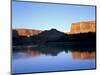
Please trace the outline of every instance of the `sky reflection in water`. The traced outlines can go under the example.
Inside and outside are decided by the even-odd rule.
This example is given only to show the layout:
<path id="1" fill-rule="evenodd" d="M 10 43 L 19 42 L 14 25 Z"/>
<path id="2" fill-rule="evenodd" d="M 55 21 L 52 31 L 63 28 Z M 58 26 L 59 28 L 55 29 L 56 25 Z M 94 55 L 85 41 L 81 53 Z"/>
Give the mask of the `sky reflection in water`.
<path id="1" fill-rule="evenodd" d="M 33 47 L 19 47 L 13 48 L 12 64 L 12 73 L 20 73 L 39 72 L 55 71 L 70 70 L 86 69 L 95 69 L 96 67 L 95 63 L 96 63 L 95 59 L 96 57 L 95 48 L 66 48 L 66 47 L 48 46 L 42 45 L 44 46 L 35 47 L 31 48 Z"/>

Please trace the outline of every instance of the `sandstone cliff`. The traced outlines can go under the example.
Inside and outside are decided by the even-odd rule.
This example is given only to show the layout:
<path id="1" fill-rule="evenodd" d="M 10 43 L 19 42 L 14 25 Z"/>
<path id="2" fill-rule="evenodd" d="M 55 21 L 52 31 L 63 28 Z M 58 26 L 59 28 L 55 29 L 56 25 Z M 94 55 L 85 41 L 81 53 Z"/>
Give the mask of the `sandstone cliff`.
<path id="1" fill-rule="evenodd" d="M 28 29 L 15 29 L 15 30 L 18 34 L 20 36 L 28 36 L 29 37 L 30 36 L 37 35 L 43 31 L 40 30 Z"/>
<path id="2" fill-rule="evenodd" d="M 96 32 L 96 25 L 95 21 L 87 21 L 89 22 L 84 22 L 72 23 L 70 33 L 74 34 L 77 33 L 83 33 L 92 32 Z"/>

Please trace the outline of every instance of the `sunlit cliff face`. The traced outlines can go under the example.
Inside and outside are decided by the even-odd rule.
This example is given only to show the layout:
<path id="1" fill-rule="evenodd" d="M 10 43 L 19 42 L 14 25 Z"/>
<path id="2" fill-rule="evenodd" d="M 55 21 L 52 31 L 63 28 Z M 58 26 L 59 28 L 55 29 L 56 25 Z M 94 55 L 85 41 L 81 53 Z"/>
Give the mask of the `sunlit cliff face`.
<path id="1" fill-rule="evenodd" d="M 73 51 L 72 54 L 73 59 L 79 59 L 83 60 L 88 59 L 95 59 L 96 57 L 96 53 L 94 52 L 85 52 Z"/>
<path id="2" fill-rule="evenodd" d="M 36 30 L 32 29 L 34 30 L 30 29 L 16 29 L 17 32 L 19 36 L 25 36 L 29 37 L 35 35 L 37 35 L 43 31 L 40 30 Z"/>
<path id="3" fill-rule="evenodd" d="M 75 33 L 83 33 L 92 32 L 96 32 L 96 25 L 95 21 L 90 21 L 86 22 L 82 22 L 76 23 L 72 23 L 70 33 L 74 34 Z"/>

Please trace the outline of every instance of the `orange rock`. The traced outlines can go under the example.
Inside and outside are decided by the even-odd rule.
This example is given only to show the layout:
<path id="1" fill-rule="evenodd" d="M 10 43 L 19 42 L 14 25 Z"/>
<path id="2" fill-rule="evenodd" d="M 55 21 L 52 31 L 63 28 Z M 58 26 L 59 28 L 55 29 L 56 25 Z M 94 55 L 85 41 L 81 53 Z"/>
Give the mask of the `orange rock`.
<path id="1" fill-rule="evenodd" d="M 96 25 L 95 21 L 90 21 L 86 22 L 82 22 L 76 23 L 72 23 L 70 33 L 83 33 L 92 32 L 96 32 Z"/>
<path id="2" fill-rule="evenodd" d="M 30 36 L 37 35 L 43 31 L 39 30 L 29 29 L 15 29 L 17 32 L 19 36 L 25 36 L 29 37 Z"/>

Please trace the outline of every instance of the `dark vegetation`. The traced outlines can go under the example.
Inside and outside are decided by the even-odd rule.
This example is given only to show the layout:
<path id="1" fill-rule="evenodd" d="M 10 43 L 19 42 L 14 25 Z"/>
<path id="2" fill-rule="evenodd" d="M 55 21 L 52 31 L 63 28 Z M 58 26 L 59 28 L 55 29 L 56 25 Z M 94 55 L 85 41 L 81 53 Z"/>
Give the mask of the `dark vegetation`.
<path id="1" fill-rule="evenodd" d="M 40 44 L 56 44 L 63 45 L 61 44 L 66 45 L 67 45 L 71 46 L 69 45 L 73 46 L 72 45 L 76 46 L 81 44 L 82 45 L 96 45 L 96 33 L 92 32 L 85 33 L 75 34 L 65 34 L 62 32 L 56 30 L 56 29 L 52 29 L 48 31 L 45 31 L 39 34 L 40 35 L 29 36 L 31 37 L 23 36 L 19 36 L 17 32 L 15 31 L 17 30 L 13 30 L 13 38 L 12 36 L 13 40 L 13 46 L 22 45 L 32 45 L 37 44 L 35 45 Z"/>

